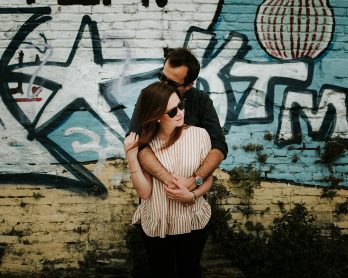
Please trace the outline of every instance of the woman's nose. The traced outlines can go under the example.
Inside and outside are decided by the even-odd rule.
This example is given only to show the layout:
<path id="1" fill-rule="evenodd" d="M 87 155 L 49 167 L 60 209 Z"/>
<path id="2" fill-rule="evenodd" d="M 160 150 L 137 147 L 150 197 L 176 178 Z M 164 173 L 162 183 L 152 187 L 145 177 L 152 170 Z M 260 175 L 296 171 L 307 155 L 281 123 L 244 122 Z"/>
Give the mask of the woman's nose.
<path id="1" fill-rule="evenodd" d="M 185 109 L 182 110 L 178 109 L 178 115 L 183 116 L 184 114 Z"/>

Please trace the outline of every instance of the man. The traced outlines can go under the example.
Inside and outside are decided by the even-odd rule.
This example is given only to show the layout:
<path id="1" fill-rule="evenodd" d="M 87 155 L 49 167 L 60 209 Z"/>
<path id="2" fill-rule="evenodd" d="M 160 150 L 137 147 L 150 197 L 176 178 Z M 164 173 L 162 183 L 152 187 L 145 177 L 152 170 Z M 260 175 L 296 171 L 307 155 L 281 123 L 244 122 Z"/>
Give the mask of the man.
<path id="1" fill-rule="evenodd" d="M 205 178 L 212 174 L 221 162 L 226 157 L 228 150 L 222 130 L 215 109 L 211 100 L 207 94 L 194 88 L 193 84 L 199 75 L 200 67 L 199 63 L 195 56 L 188 50 L 184 48 L 177 48 L 170 51 L 167 56 L 164 65 L 162 73 L 160 75 L 160 80 L 169 84 L 176 88 L 185 100 L 185 123 L 206 129 L 210 137 L 212 144 L 212 148 L 198 170 L 189 178 L 177 176 L 174 176 L 164 168 L 155 156 L 149 147 L 142 149 L 139 153 L 138 157 L 141 165 L 147 172 L 158 179 L 171 188 L 179 186 L 184 186 L 191 191 L 202 184 Z M 131 120 L 130 130 L 139 133 L 140 129 L 137 118 L 137 104 Z"/>

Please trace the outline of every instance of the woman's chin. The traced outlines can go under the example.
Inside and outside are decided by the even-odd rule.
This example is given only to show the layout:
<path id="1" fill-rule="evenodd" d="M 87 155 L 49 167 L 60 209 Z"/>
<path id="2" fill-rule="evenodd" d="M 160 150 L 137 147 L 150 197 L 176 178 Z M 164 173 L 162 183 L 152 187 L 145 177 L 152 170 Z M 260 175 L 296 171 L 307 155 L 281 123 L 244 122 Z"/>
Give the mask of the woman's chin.
<path id="1" fill-rule="evenodd" d="M 180 119 L 182 120 L 178 120 L 177 126 L 179 127 L 183 125 L 184 123 L 184 119 Z"/>

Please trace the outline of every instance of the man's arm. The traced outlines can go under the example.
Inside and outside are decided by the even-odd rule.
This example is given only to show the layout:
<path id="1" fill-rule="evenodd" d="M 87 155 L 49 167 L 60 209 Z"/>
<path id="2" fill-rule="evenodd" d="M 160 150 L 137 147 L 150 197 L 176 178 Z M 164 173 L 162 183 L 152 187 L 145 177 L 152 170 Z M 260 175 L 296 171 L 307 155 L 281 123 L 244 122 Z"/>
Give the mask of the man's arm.
<path id="1" fill-rule="evenodd" d="M 209 176 L 213 174 L 213 173 L 218 167 L 220 163 L 224 160 L 224 156 L 222 152 L 220 150 L 216 149 L 212 149 L 208 154 L 204 161 L 202 163 L 199 168 L 196 172 L 196 175 L 201 177 L 204 179 Z"/>
<path id="2" fill-rule="evenodd" d="M 200 117 L 200 126 L 205 129 L 208 133 L 211 141 L 212 148 L 196 172 L 196 175 L 201 177 L 204 179 L 213 174 L 221 162 L 226 158 L 228 150 L 224 135 L 215 109 L 211 100 L 208 95 L 204 94 L 201 98 Z M 196 188 L 195 179 L 191 176 L 185 185 L 191 191 Z"/>
<path id="3" fill-rule="evenodd" d="M 132 132 L 134 132 L 140 136 L 141 130 L 140 125 L 139 127 L 138 110 L 138 102 L 140 97 L 138 97 L 137 103 L 135 105 L 132 116 L 130 121 L 129 130 L 126 135 L 127 136 Z"/>
<path id="4" fill-rule="evenodd" d="M 201 186 L 194 190 L 194 194 L 190 191 L 185 187 L 183 185 L 179 185 L 179 186 L 175 188 L 171 188 L 167 187 L 164 188 L 166 193 L 169 198 L 176 200 L 183 203 L 188 203 L 192 202 L 195 198 L 198 198 L 204 195 L 211 187 L 213 182 L 213 178 L 214 177 L 210 176 L 206 178 L 204 182 Z"/>
<path id="5" fill-rule="evenodd" d="M 204 160 L 196 172 L 196 175 L 201 177 L 204 179 L 213 174 L 213 173 L 218 167 L 220 163 L 224 160 L 224 156 L 222 152 L 220 150 L 216 149 L 212 149 Z M 193 189 L 189 188 L 189 189 L 193 190 L 194 188 Z"/>
<path id="6" fill-rule="evenodd" d="M 214 171 L 218 168 L 219 164 L 223 161 L 224 157 L 223 153 L 220 150 L 216 149 L 212 149 L 204 160 L 196 172 L 196 175 L 201 177 L 205 180 L 208 176 L 212 175 Z M 185 178 L 185 179 L 181 181 L 189 190 L 189 191 L 193 191 L 197 186 L 194 177 L 189 177 L 191 178 Z"/>
<path id="7" fill-rule="evenodd" d="M 200 116 L 200 127 L 204 128 L 208 132 L 211 142 L 212 147 L 211 148 L 212 150 L 216 149 L 220 151 L 223 156 L 223 160 L 227 157 L 228 149 L 224 133 L 222 128 L 216 111 L 212 101 L 206 93 L 203 98 L 201 107 Z"/>
<path id="8" fill-rule="evenodd" d="M 185 186 L 191 191 L 196 188 L 195 179 L 192 177 L 187 178 L 178 176 L 174 177 L 165 169 L 154 154 L 150 147 L 146 147 L 139 152 L 138 157 L 140 163 L 143 168 L 151 175 L 155 177 L 159 180 L 165 184 L 170 187 L 174 187 L 178 185 L 178 183 Z M 196 174 L 204 179 L 211 175 L 215 170 L 224 158 L 223 153 L 217 149 L 213 149 L 209 151 L 207 156 L 199 168 L 196 172 Z"/>
<path id="9" fill-rule="evenodd" d="M 165 184 L 170 187 L 172 187 L 176 186 L 175 182 L 175 178 L 167 171 L 159 161 L 153 152 L 150 147 L 145 147 L 140 151 L 138 155 L 138 159 L 142 167 L 143 168 L 151 175 L 155 177 L 159 180 Z"/>

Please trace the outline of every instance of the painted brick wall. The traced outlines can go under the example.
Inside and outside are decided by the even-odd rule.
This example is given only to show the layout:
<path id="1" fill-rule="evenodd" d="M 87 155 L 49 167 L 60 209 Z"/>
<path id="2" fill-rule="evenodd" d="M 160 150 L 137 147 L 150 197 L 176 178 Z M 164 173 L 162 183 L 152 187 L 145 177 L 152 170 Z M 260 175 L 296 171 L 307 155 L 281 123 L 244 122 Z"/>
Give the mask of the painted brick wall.
<path id="1" fill-rule="evenodd" d="M 95 251 L 100 259 L 119 260 L 126 253 L 123 237 L 124 225 L 128 224 L 137 202 L 123 160 L 122 144 L 134 105 L 141 88 L 154 81 L 161 68 L 165 49 L 182 46 L 191 48 L 201 62 L 202 69 L 196 86 L 210 93 L 226 136 L 229 148 L 228 156 L 221 165 L 221 169 L 229 171 L 235 167 L 250 165 L 261 171 L 264 182 L 256 192 L 252 203 L 258 213 L 253 220 L 269 224 L 279 212 L 276 205 L 280 199 L 289 207 L 298 202 L 303 202 L 324 221 L 334 222 L 344 230 L 348 228 L 347 218 L 334 215 L 335 204 L 346 202 L 348 181 L 347 169 L 347 142 L 348 134 L 347 111 L 348 73 L 347 69 L 348 49 L 347 37 L 348 5 L 346 0 L 280 1 L 262 0 L 178 0 L 174 1 L 96 0 L 77 1 L 51 0 L 3 0 L 0 6 L 0 247 L 5 251 L 0 269 L 12 271 L 78 267 Z M 246 220 L 236 209 L 243 197 L 234 185 L 226 181 L 225 171 L 218 171 L 217 175 L 234 195 L 223 204 L 231 209 L 234 218 L 242 223 Z M 321 198 L 322 189 L 335 186 L 341 188 L 334 199 Z M 269 206 L 271 213 L 262 217 L 260 212 Z"/>
<path id="2" fill-rule="evenodd" d="M 81 195 L 80 193 L 42 186 L 20 185 L 4 185 L 1 190 L 0 221 L 0 229 L 1 273 L 43 272 L 65 269 L 71 270 L 87 267 L 92 269 L 108 266 L 115 269 L 127 266 L 126 260 L 128 251 L 125 244 L 126 231 L 138 203 L 138 199 L 129 179 L 124 161 L 120 160 L 112 160 L 107 163 L 103 171 L 97 175 L 108 187 L 108 198 L 104 199 L 96 197 Z M 333 223 L 342 229 L 342 233 L 348 233 L 348 215 L 335 213 L 336 205 L 346 202 L 348 195 L 348 190 L 340 189 L 334 199 L 322 198 L 322 189 L 296 186 L 289 184 L 273 182 L 263 182 L 260 187 L 256 188 L 250 201 L 250 208 L 255 211 L 247 218 L 242 212 L 248 205 L 245 190 L 235 183 L 231 183 L 229 174 L 219 169 L 215 174 L 219 183 L 226 187 L 230 193 L 229 198 L 224 198 L 221 202 L 222 207 L 231 211 L 232 219 L 230 224 L 239 224 L 243 226 L 247 221 L 260 222 L 267 228 L 271 225 L 274 218 L 281 215 L 279 203 L 283 203 L 286 210 L 293 208 L 295 204 L 304 203 L 309 212 L 317 217 L 319 223 Z M 91 170 L 95 168 L 96 164 L 89 164 L 85 166 Z M 204 255 L 209 258 L 209 253 Z"/>

